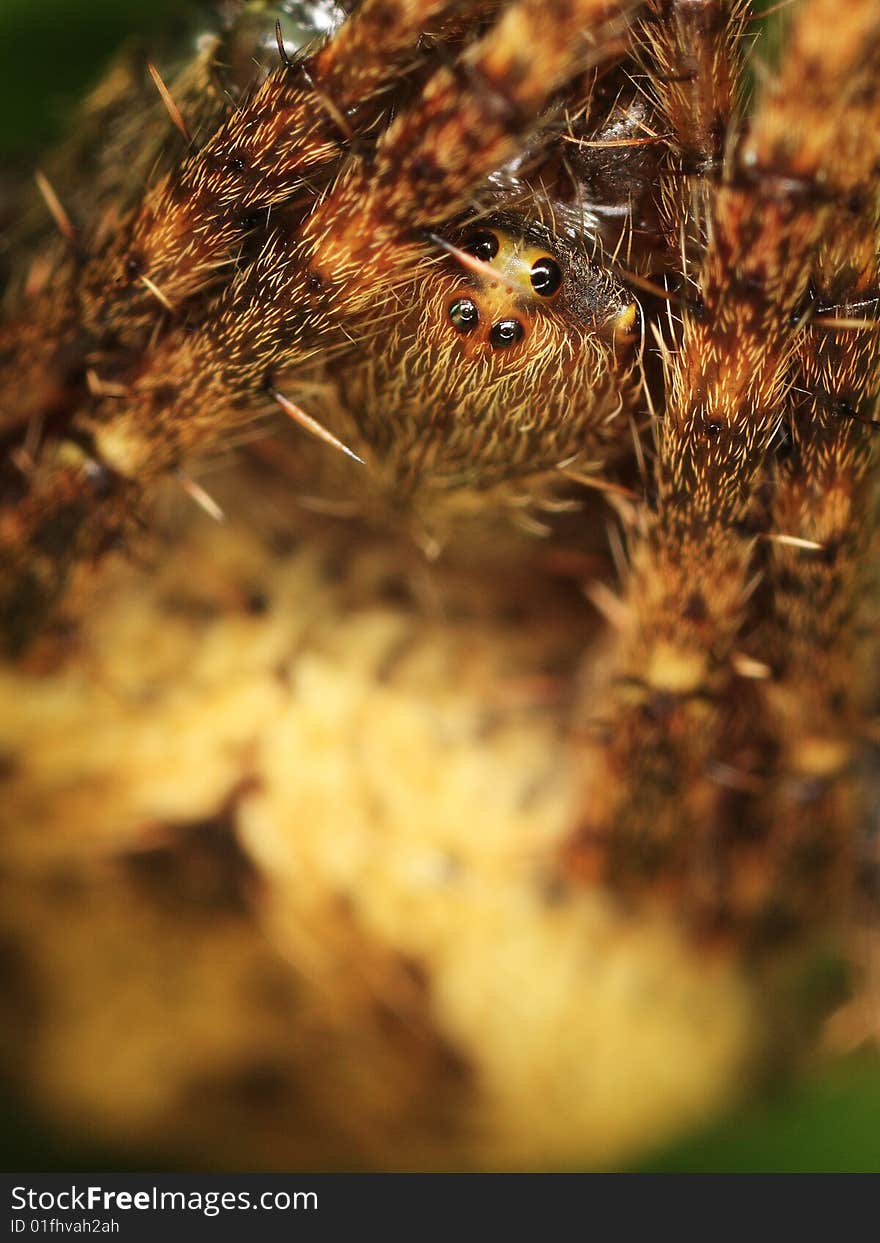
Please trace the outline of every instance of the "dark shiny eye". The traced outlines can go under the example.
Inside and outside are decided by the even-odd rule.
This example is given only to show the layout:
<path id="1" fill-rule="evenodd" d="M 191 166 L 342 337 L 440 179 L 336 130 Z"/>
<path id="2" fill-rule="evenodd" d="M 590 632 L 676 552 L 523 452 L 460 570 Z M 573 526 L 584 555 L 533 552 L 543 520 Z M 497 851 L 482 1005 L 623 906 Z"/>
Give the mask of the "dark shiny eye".
<path id="1" fill-rule="evenodd" d="M 471 332 L 476 326 L 479 320 L 479 312 L 477 306 L 471 299 L 464 298 L 455 301 L 449 308 L 449 318 L 458 332 L 465 334 Z"/>
<path id="2" fill-rule="evenodd" d="M 124 269 L 126 276 L 133 280 L 141 276 L 144 271 L 145 263 L 142 255 L 137 252 L 133 252 L 124 260 Z"/>
<path id="3" fill-rule="evenodd" d="M 536 262 L 532 267 L 530 277 L 533 290 L 543 297 L 549 297 L 556 293 L 562 284 L 562 272 L 557 262 L 549 257 L 544 257 Z"/>
<path id="4" fill-rule="evenodd" d="M 489 262 L 497 255 L 499 248 L 498 238 L 492 233 L 487 231 L 479 231 L 470 235 L 465 241 L 462 248 L 465 252 L 484 262 Z"/>
<path id="5" fill-rule="evenodd" d="M 524 335 L 524 329 L 522 323 L 516 319 L 508 319 L 500 321 L 493 325 L 489 337 L 490 344 L 496 349 L 507 349 L 521 341 Z"/>

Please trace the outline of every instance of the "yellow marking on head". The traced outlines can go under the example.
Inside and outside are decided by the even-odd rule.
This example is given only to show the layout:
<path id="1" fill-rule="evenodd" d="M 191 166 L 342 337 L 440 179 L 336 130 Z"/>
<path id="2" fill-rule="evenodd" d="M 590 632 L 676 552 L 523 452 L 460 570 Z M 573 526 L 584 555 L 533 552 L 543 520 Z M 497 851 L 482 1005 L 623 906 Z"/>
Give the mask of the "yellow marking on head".
<path id="1" fill-rule="evenodd" d="M 467 234 L 459 247 L 440 242 L 475 279 L 475 283 L 456 292 L 447 305 L 446 316 L 460 336 L 465 352 L 471 357 L 506 354 L 528 342 L 536 306 L 553 302 L 563 285 L 563 270 L 556 258 L 544 249 L 503 230 L 495 228 L 477 228 Z"/>

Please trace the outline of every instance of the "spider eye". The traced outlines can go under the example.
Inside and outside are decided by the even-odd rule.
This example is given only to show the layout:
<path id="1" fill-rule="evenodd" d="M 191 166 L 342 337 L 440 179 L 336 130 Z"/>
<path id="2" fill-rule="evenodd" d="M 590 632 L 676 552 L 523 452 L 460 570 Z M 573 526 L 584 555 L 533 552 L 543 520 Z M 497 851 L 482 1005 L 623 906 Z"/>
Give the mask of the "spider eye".
<path id="1" fill-rule="evenodd" d="M 462 250 L 483 262 L 489 263 L 497 255 L 499 248 L 499 239 L 494 233 L 487 231 L 479 231 L 470 235 L 463 244 Z"/>
<path id="2" fill-rule="evenodd" d="M 522 323 L 516 319 L 505 319 L 494 324 L 489 335 L 489 340 L 492 347 L 496 349 L 507 349 L 520 342 L 524 335 L 524 329 Z"/>
<path id="3" fill-rule="evenodd" d="M 532 287 L 536 293 L 546 298 L 550 297 L 558 291 L 562 282 L 562 274 L 559 264 L 553 259 L 549 257 L 543 257 L 535 262 L 531 270 L 530 277 Z"/>
<path id="4" fill-rule="evenodd" d="M 449 318 L 456 330 L 463 334 L 470 333 L 476 326 L 479 320 L 479 311 L 474 301 L 468 298 L 463 298 L 455 301 L 449 308 Z"/>
<path id="5" fill-rule="evenodd" d="M 145 265 L 142 255 L 138 252 L 133 252 L 124 260 L 124 270 L 127 277 L 134 280 L 141 276 L 145 269 Z"/>

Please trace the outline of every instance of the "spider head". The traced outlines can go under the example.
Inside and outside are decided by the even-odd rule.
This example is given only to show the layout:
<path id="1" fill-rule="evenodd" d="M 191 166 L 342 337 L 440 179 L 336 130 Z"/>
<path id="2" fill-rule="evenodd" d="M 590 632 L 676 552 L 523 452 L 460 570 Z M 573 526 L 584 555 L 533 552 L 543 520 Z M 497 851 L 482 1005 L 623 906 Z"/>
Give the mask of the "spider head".
<path id="1" fill-rule="evenodd" d="M 629 340 L 638 329 L 638 306 L 634 300 L 572 248 L 552 244 L 534 228 L 516 230 L 503 224 L 490 224 L 468 229 L 453 252 L 462 270 L 461 279 L 445 304 L 446 325 L 460 338 L 461 346 L 467 357 L 520 356 L 534 349 L 530 342 L 537 319 L 549 313 L 565 336 L 567 328 L 587 329 Z"/>

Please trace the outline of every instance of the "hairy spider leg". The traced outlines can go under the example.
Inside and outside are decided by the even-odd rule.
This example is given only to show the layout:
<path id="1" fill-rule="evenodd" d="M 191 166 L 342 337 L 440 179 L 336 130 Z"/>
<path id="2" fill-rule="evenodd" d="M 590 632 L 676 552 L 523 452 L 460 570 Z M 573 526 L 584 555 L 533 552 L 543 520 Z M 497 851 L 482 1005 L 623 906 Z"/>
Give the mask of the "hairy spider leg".
<path id="1" fill-rule="evenodd" d="M 685 309 L 680 346 L 668 359 L 668 405 L 658 437 L 656 512 L 646 518 L 644 536 L 634 544 L 625 600 L 628 622 L 619 635 L 615 684 L 609 691 L 602 734 L 585 756 L 591 801 L 567 856 L 572 867 L 622 886 L 682 886 L 695 919 L 735 918 L 736 880 L 726 875 L 740 817 L 739 804 L 725 805 L 725 795 L 754 792 L 749 774 L 729 769 L 726 734 L 736 709 L 736 656 L 755 586 L 755 540 L 746 520 L 754 510 L 767 453 L 790 394 L 790 358 L 797 345 L 800 308 L 837 204 L 848 201 L 853 188 L 872 184 L 880 15 L 874 0 L 859 0 L 842 13 L 832 0 L 810 0 L 799 9 L 779 74 L 765 86 L 751 126 L 736 147 L 713 203 L 698 305 Z M 854 136 L 842 161 L 838 136 L 848 124 Z M 853 102 L 867 99 L 872 105 L 852 111 Z"/>
<path id="2" fill-rule="evenodd" d="M 878 279 L 877 163 L 862 183 L 851 182 L 849 198 L 836 204 L 813 265 L 813 315 L 796 342 L 787 415 L 788 451 L 777 462 L 769 519 L 768 558 L 760 597 L 766 602 L 765 625 L 757 624 L 754 638 L 773 674 L 756 685 L 760 718 L 768 738 L 763 816 L 772 829 L 769 845 L 777 887 L 785 893 L 786 906 L 811 917 L 828 907 L 844 912 L 853 908 L 853 879 L 869 861 L 863 856 L 871 810 L 863 778 L 866 722 L 877 702 L 876 635 L 865 610 L 876 590 L 878 400 L 880 393 L 880 283 Z M 838 134 L 838 178 L 864 163 L 854 144 L 873 140 L 875 161 L 880 160 L 880 109 L 877 87 L 857 104 L 864 121 Z"/>
<path id="3" fill-rule="evenodd" d="M 0 427 L 11 427 L 44 415 L 61 401 L 83 401 L 83 393 L 71 382 L 78 361 L 95 354 L 106 371 L 156 338 L 171 314 L 190 310 L 194 299 L 231 278 L 244 243 L 267 211 L 302 191 L 312 198 L 310 179 L 315 170 L 340 160 L 353 136 L 344 118 L 357 107 L 360 119 L 350 125 L 369 125 L 381 112 L 383 101 L 371 103 L 400 71 L 403 56 L 413 57 L 421 28 L 450 7 L 450 0 L 365 0 L 332 38 L 310 57 L 282 65 L 252 94 L 231 110 L 211 80 L 219 47 L 211 46 L 166 92 L 194 134 L 210 127 L 210 138 L 164 172 L 164 160 L 150 170 L 143 166 L 143 151 L 154 151 L 158 126 L 154 112 L 144 107 L 140 122 L 130 126 L 123 147 L 108 141 L 108 157 L 97 161 L 94 180 L 101 192 L 81 226 L 79 251 L 53 249 L 39 260 L 52 277 L 44 281 L 45 291 L 24 300 L 0 331 Z M 127 214 L 119 216 L 120 179 L 131 179 L 131 164 L 147 179 L 148 189 Z M 121 93 L 132 89 L 132 74 L 121 65 L 112 78 Z M 113 120 L 116 94 L 98 106 L 96 120 Z M 16 367 L 15 383 L 4 381 L 4 364 Z"/>
<path id="4" fill-rule="evenodd" d="M 85 266 L 82 276 L 81 322 L 96 335 L 110 333 L 119 343 L 139 343 L 155 324 L 156 308 L 142 282 L 147 277 L 177 311 L 203 289 L 231 274 L 230 264 L 258 215 L 308 189 L 314 170 L 337 162 L 351 144 L 358 128 L 371 124 L 384 106 L 382 90 L 400 72 L 402 56 L 413 56 L 421 29 L 450 5 L 448 0 L 365 0 L 322 49 L 309 58 L 283 64 L 215 130 L 206 143 L 153 186 L 119 231 L 116 243 Z M 373 109 L 367 107 L 377 94 L 380 98 Z M 358 118 L 347 115 L 357 108 Z"/>
<path id="5" fill-rule="evenodd" d="M 662 131 L 668 135 L 665 175 L 660 186 L 660 211 L 670 248 L 678 253 L 684 236 L 689 247 L 705 245 L 705 229 L 712 188 L 721 176 L 727 142 L 733 125 L 742 110 L 745 40 L 752 5 L 746 0 L 653 0 L 644 20 L 638 54 L 646 72 L 644 80 L 662 120 Z"/>

